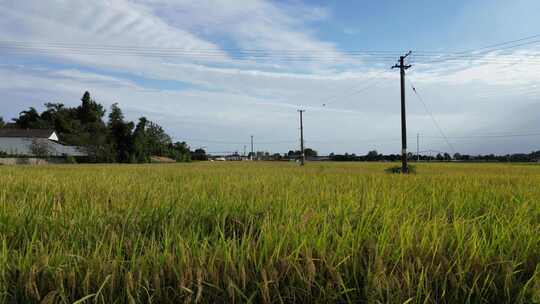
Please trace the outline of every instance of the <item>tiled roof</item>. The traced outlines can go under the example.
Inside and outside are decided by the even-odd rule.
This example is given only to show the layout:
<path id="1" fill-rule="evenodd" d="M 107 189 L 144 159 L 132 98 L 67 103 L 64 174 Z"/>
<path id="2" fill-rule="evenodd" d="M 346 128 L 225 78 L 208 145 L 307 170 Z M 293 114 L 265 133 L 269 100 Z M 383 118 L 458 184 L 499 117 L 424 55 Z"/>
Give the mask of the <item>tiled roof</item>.
<path id="1" fill-rule="evenodd" d="M 9 137 L 32 138 L 40 138 L 47 139 L 51 137 L 51 136 L 54 132 L 53 130 L 45 129 L 22 129 L 4 128 L 0 128 L 0 138 L 3 137 Z"/>

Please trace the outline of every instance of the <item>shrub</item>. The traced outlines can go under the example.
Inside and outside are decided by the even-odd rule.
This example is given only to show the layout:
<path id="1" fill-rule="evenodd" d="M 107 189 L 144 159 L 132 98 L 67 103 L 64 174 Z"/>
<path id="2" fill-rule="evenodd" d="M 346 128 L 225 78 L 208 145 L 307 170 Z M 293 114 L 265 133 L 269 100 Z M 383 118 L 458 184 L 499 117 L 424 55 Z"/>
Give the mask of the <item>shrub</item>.
<path id="1" fill-rule="evenodd" d="M 75 157 L 70 155 L 67 155 L 65 158 L 66 164 L 77 164 L 77 161 Z"/>
<path id="2" fill-rule="evenodd" d="M 401 166 L 392 166 L 394 167 L 386 168 L 385 171 L 386 173 L 397 174 L 398 174 L 402 173 L 402 169 Z M 416 166 L 409 166 L 409 173 L 412 174 L 416 174 Z"/>

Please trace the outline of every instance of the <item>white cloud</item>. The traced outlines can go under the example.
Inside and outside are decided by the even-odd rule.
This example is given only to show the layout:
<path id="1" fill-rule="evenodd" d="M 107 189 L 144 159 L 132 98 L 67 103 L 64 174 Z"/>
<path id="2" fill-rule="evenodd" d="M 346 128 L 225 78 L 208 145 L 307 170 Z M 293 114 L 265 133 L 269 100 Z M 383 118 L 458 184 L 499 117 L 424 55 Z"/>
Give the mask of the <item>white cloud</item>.
<path id="1" fill-rule="evenodd" d="M 0 68 L 0 95 L 11 101 L 0 101 L 0 109 L 13 114 L 22 108 L 46 102 L 52 98 L 70 103 L 76 103 L 83 91 L 88 89 L 101 101 L 108 105 L 117 100 L 133 119 L 143 114 L 159 121 L 179 137 L 240 141 L 255 132 L 260 140 L 293 139 L 297 137 L 296 107 L 307 108 L 306 118 L 307 136 L 315 145 L 324 152 L 365 151 L 375 147 L 385 152 L 398 152 L 400 147 L 389 140 L 399 136 L 399 90 L 396 72 L 358 63 L 347 65 L 347 72 L 341 72 L 332 64 L 323 60 L 286 62 L 274 58 L 237 60 L 231 58 L 230 48 L 258 49 L 272 54 L 284 50 L 294 50 L 294 55 L 316 51 L 348 61 L 334 43 L 318 39 L 311 25 L 329 20 L 332 13 L 321 7 L 312 7 L 295 2 L 288 4 L 265 1 L 229 1 L 105 0 L 83 1 L 84 0 L 0 1 L 0 40 L 13 41 L 67 42 L 74 44 L 104 46 L 138 47 L 142 48 L 210 50 L 213 55 L 207 60 L 187 55 L 183 57 L 150 57 L 128 52 L 120 55 L 81 52 L 76 50 L 10 57 Z M 527 112 L 538 103 L 538 89 L 533 86 L 540 80 L 535 67 L 523 63 L 510 66 L 489 62 L 480 66 L 478 62 L 455 62 L 449 71 L 448 65 L 424 65 L 417 63 L 410 76 L 432 109 L 442 127 L 450 134 L 466 134 L 472 129 L 479 131 L 493 127 L 491 121 L 496 117 L 503 121 L 509 104 Z M 409 134 L 418 132 L 438 136 L 431 121 L 413 95 L 408 94 Z M 533 50 L 488 55 L 509 61 L 539 55 L 538 50 Z M 159 80 L 177 81 L 179 88 L 173 88 L 174 83 L 160 88 Z M 479 151 L 478 145 L 461 145 L 464 152 Z M 503 130 L 516 126 L 507 120 L 495 129 Z M 282 152 L 294 147 L 282 145 L 271 147 Z M 433 148 L 446 149 L 444 143 L 432 142 Z M 380 141 L 364 142 L 360 140 L 380 137 Z M 531 140 L 521 146 L 528 148 L 534 144 Z M 140 77 L 153 79 L 150 84 Z M 375 79 L 379 84 L 370 87 Z"/>

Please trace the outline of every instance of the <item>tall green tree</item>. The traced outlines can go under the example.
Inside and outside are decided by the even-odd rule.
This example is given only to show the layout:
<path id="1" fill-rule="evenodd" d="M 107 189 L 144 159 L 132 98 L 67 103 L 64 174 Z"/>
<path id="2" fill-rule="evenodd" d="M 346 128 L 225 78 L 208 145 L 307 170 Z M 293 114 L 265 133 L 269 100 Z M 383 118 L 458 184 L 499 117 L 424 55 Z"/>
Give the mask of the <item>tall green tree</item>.
<path id="1" fill-rule="evenodd" d="M 208 160 L 208 155 L 207 155 L 205 150 L 201 148 L 199 148 L 197 149 L 191 153 L 191 157 L 193 160 L 197 160 L 202 161 Z"/>
<path id="2" fill-rule="evenodd" d="M 305 148 L 304 151 L 305 156 L 308 157 L 316 157 L 318 154 L 319 153 L 315 150 L 311 148 Z"/>
<path id="3" fill-rule="evenodd" d="M 169 153 L 169 157 L 179 162 L 187 162 L 191 161 L 191 154 L 190 149 L 186 142 L 176 142 L 173 144 L 171 144 Z"/>
<path id="4" fill-rule="evenodd" d="M 149 122 L 147 128 L 147 135 L 151 149 L 151 153 L 154 155 L 163 156 L 167 156 L 169 148 L 172 143 L 172 139 L 164 130 L 161 126 L 153 122 Z"/>
<path id="5" fill-rule="evenodd" d="M 132 122 L 126 121 L 118 104 L 112 105 L 107 124 L 104 121 L 105 111 L 103 106 L 93 99 L 89 92 L 85 92 L 81 99 L 81 104 L 76 107 L 67 107 L 61 103 L 46 103 L 44 112 L 40 113 L 34 108 L 23 111 L 14 120 L 13 127 L 28 129 L 44 128 L 55 129 L 59 136 L 61 142 L 65 144 L 84 147 L 89 155 L 89 161 L 96 162 L 149 162 L 152 155 L 165 156 L 181 161 L 190 161 L 189 147 L 184 143 L 173 143 L 171 138 L 162 127 L 144 117 L 140 118 L 136 126 Z M 4 122 L 0 118 L 0 127 L 4 127 Z"/>
<path id="6" fill-rule="evenodd" d="M 136 160 L 132 158 L 132 131 L 134 127 L 133 122 L 128 122 L 124 121 L 124 116 L 120 108 L 117 103 L 116 103 L 111 106 L 111 111 L 109 115 L 109 120 L 107 125 L 109 132 L 110 137 L 109 137 L 111 145 L 116 153 L 116 162 L 135 162 Z"/>
<path id="7" fill-rule="evenodd" d="M 3 118 L 3 117 L 0 116 L 0 128 L 4 128 L 5 126 L 5 122 Z"/>
<path id="8" fill-rule="evenodd" d="M 33 107 L 28 108 L 30 109 L 20 112 L 20 113 L 18 118 L 13 119 L 16 127 L 24 129 L 38 129 L 47 128 L 48 126 L 46 122 L 42 121 L 39 112 Z"/>
<path id="9" fill-rule="evenodd" d="M 105 114 L 105 111 L 102 105 L 94 101 L 91 97 L 90 92 L 86 91 L 81 99 L 82 104 L 78 108 L 78 117 L 82 124 L 89 124 L 101 122 Z"/>
<path id="10" fill-rule="evenodd" d="M 134 159 L 139 163 L 150 162 L 151 153 L 149 143 L 147 132 L 147 128 L 149 121 L 145 117 L 141 117 L 138 122 L 133 133 L 133 144 L 132 151 Z"/>

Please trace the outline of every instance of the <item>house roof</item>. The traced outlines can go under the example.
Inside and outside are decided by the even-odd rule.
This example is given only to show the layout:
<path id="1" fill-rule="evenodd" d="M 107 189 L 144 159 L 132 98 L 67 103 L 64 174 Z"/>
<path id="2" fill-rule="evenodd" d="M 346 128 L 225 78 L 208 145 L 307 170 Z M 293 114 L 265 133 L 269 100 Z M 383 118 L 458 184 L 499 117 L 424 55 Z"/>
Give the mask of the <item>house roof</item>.
<path id="1" fill-rule="evenodd" d="M 55 134 L 55 130 L 43 129 L 22 129 L 4 128 L 0 128 L 0 138 L 3 137 L 8 137 L 31 138 L 39 138 L 48 139 Z"/>

